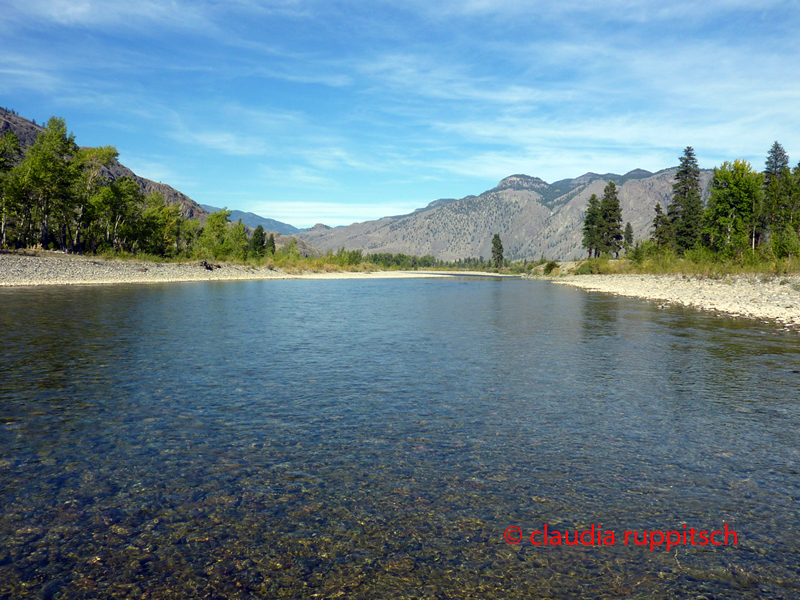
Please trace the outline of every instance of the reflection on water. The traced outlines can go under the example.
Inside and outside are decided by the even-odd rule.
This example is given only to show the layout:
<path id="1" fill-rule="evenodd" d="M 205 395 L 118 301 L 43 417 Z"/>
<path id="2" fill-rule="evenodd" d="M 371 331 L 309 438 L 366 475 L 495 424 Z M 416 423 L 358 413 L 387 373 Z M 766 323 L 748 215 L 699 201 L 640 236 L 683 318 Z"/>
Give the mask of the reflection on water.
<path id="1" fill-rule="evenodd" d="M 536 282 L 447 279 L 443 280 L 250 282 L 0 290 L 0 598 L 531 598 L 696 598 L 791 598 L 800 594 L 798 400 L 800 352 L 797 336 L 777 329 Z M 623 531 L 717 530 L 726 524 L 737 532 L 737 546 L 624 546 Z M 615 546 L 532 546 L 528 536 L 545 525 L 561 531 L 583 531 L 592 525 L 616 532 Z M 519 526 L 523 540 L 512 546 L 503 539 L 508 526 Z"/>

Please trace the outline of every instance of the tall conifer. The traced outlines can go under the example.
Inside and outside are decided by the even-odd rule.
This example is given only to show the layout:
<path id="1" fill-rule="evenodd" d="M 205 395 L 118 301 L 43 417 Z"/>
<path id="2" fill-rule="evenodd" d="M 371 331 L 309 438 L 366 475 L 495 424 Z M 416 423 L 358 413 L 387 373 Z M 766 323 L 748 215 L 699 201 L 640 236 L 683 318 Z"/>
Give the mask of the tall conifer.
<path id="1" fill-rule="evenodd" d="M 583 235 L 582 246 L 588 250 L 590 258 L 599 256 L 600 238 L 600 233 L 599 229 L 601 217 L 600 206 L 600 201 L 595 194 L 591 194 L 585 215 L 583 227 Z"/>
<path id="2" fill-rule="evenodd" d="M 676 251 L 680 254 L 691 248 L 699 241 L 702 229 L 702 222 L 703 208 L 698 164 L 692 146 L 687 146 L 680 160 L 680 165 L 673 186 L 673 199 L 668 211 L 672 234 Z"/>
<path id="3" fill-rule="evenodd" d="M 616 186 L 613 181 L 610 181 L 604 189 L 604 195 L 600 203 L 600 210 L 601 218 L 599 226 L 600 236 L 600 248 L 601 252 L 610 254 L 613 253 L 618 256 L 619 251 L 622 246 L 623 235 L 622 224 L 622 215 L 620 203 Z"/>

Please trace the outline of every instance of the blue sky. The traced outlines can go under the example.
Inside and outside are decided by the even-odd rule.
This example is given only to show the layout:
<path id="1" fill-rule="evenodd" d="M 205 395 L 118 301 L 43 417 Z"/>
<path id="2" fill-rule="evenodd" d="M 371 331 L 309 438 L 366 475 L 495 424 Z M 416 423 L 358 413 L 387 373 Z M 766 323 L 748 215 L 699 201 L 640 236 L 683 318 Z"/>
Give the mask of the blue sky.
<path id="1" fill-rule="evenodd" d="M 800 1 L 635 2 L 630 0 L 534 2 L 508 0 L 428 1 L 235 0 L 231 1 L 140 0 L 130 3 L 89 0 L 0 0 L 0 104 L 40 123 L 51 116 L 63 117 L 81 145 L 116 145 L 121 161 L 140 175 L 172 185 L 199 202 L 253 212 L 298 226 L 341 225 L 410 211 L 438 198 L 481 193 L 509 174 L 524 173 L 551 182 L 590 171 L 623 173 L 638 167 L 654 171 L 675 165 L 687 144 L 694 147 L 701 167 L 710 168 L 736 158 L 748 159 L 760 171 L 772 142 L 781 141 L 794 166 L 800 157 Z"/>

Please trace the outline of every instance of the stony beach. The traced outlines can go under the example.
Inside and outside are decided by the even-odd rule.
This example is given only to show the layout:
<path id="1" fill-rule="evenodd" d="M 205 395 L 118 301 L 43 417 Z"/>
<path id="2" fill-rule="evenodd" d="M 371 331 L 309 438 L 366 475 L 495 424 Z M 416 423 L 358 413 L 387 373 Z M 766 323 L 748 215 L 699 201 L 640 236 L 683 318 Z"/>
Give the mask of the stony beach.
<path id="1" fill-rule="evenodd" d="M 723 279 L 701 279 L 680 275 L 574 275 L 552 279 L 554 283 L 578 287 L 588 290 L 655 301 L 661 305 L 677 305 L 715 312 L 726 315 L 779 323 L 788 328 L 800 329 L 800 276 L 768 277 L 757 275 L 747 275 L 729 276 Z"/>
<path id="2" fill-rule="evenodd" d="M 338 272 L 311 272 L 291 273 L 276 269 L 223 263 L 211 265 L 211 270 L 199 261 L 190 263 L 164 263 L 112 260 L 50 252 L 34 256 L 0 253 L 0 286 L 89 285 L 127 283 L 152 283 L 276 279 L 363 279 L 442 276 L 440 273 L 413 271 Z"/>

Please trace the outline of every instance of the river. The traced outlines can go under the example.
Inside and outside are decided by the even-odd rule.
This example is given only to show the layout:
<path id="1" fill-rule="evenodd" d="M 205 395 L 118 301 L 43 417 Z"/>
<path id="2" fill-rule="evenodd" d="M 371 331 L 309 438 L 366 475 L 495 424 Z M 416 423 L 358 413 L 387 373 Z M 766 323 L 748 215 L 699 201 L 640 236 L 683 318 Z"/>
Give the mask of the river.
<path id="1" fill-rule="evenodd" d="M 1 289 L 0 309 L 0 598 L 788 598 L 800 596 L 800 344 L 797 335 L 774 327 L 533 281 L 445 278 L 366 281 L 267 281 Z"/>

